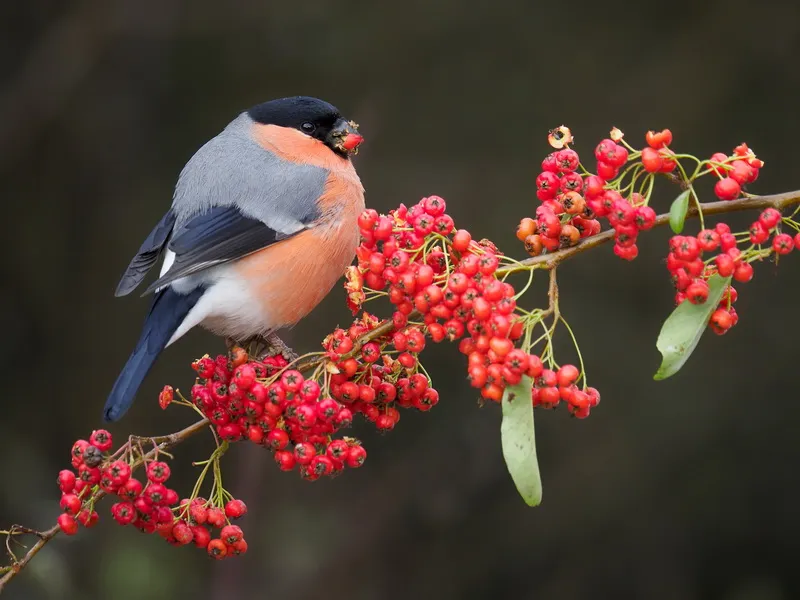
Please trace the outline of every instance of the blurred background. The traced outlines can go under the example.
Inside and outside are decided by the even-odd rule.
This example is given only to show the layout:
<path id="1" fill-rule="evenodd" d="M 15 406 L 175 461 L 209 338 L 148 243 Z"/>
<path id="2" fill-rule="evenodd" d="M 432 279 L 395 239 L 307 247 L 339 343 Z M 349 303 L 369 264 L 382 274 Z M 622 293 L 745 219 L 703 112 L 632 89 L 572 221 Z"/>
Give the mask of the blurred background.
<path id="1" fill-rule="evenodd" d="M 383 211 L 433 193 L 444 196 L 457 223 L 520 256 L 513 228 L 535 209 L 534 182 L 550 128 L 567 123 L 584 157 L 616 125 L 638 146 L 646 129 L 671 127 L 677 148 L 703 157 L 746 140 L 767 163 L 753 192 L 770 193 L 799 188 L 800 9 L 796 3 L 737 0 L 640 4 L 637 8 L 580 0 L 562 2 L 262 2 L 247 0 L 74 1 L 30 0 L 0 3 L 0 195 L 3 205 L 0 322 L 5 380 L 0 421 L 0 523 L 48 528 L 58 514 L 57 472 L 68 465 L 71 442 L 98 427 L 105 397 L 136 339 L 148 302 L 135 296 L 113 298 L 118 278 L 143 239 L 168 206 L 178 172 L 195 150 L 243 109 L 267 99 L 300 93 L 323 97 L 360 123 L 367 140 L 356 162 L 370 205 Z M 605 246 L 560 269 L 562 307 L 580 341 L 591 384 L 602 390 L 602 403 L 585 422 L 560 411 L 535 415 L 545 501 L 531 510 L 518 497 L 500 456 L 498 407 L 478 409 L 460 357 L 451 347 L 426 350 L 426 361 L 443 399 L 431 414 L 405 412 L 396 430 L 384 437 L 358 425 L 370 455 L 365 467 L 333 480 L 310 484 L 276 469 L 268 452 L 238 446 L 225 457 L 226 485 L 250 505 L 244 525 L 251 550 L 240 559 L 213 564 L 196 548 L 176 548 L 113 523 L 104 506 L 96 529 L 50 544 L 7 589 L 9 599 L 238 598 L 361 599 L 604 598 L 779 600 L 800 597 L 796 568 L 800 540 L 796 306 L 800 257 L 757 267 L 755 281 L 740 288 L 740 325 L 724 338 L 705 337 L 685 370 L 670 380 L 655 383 L 657 333 L 673 302 L 663 258 L 669 233 L 660 229 L 643 238 L 639 260 L 624 264 Z M 198 330 L 164 353 L 127 417 L 111 429 L 116 436 L 169 433 L 193 419 L 186 410 L 159 411 L 155 397 L 163 383 L 190 387 L 192 358 L 223 350 L 222 342 Z M 298 351 L 314 350 L 326 332 L 349 319 L 340 289 L 286 337 Z M 211 440 L 202 436 L 177 449 L 177 489 L 187 493 L 194 475 L 188 461 L 207 457 Z M 655 205 L 663 211 L 676 192 L 663 184 Z M 529 295 L 528 306 L 541 305 L 544 296 Z M 745 227 L 752 215 L 731 220 Z M 565 344 L 560 361 L 572 359 Z"/>

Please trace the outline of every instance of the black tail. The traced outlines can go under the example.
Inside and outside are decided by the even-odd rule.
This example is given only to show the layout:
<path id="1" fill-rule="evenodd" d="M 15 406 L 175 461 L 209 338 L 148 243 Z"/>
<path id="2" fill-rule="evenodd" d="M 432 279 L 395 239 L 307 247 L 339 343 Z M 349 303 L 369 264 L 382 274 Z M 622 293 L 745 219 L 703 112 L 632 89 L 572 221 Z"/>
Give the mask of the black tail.
<path id="1" fill-rule="evenodd" d="M 167 287 L 156 294 L 144 324 L 140 339 L 114 385 L 105 405 L 103 415 L 106 422 L 118 421 L 129 409 L 141 384 L 161 352 L 189 312 L 205 291 L 201 286 L 186 295 L 182 295 Z"/>

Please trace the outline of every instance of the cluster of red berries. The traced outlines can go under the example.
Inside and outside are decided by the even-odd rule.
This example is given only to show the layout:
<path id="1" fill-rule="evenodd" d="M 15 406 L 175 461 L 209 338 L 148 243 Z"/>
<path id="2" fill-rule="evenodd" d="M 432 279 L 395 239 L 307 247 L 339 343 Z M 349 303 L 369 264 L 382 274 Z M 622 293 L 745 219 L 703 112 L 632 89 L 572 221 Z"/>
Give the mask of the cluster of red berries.
<path id="1" fill-rule="evenodd" d="M 556 371 L 544 368 L 540 360 L 532 355 L 530 361 L 536 365 L 528 371 L 533 378 L 534 384 L 532 392 L 533 404 L 545 408 L 553 409 L 562 401 L 566 402 L 570 413 L 578 418 L 585 418 L 589 416 L 591 408 L 595 407 L 600 401 L 600 395 L 598 390 L 592 387 L 580 388 L 576 385 L 580 375 L 578 368 L 573 365 L 567 364 L 562 366 Z"/>
<path id="2" fill-rule="evenodd" d="M 800 242 L 800 233 L 794 236 L 778 231 L 782 218 L 780 212 L 768 207 L 749 228 L 749 242 L 758 247 L 772 239 L 767 249 L 742 252 L 738 247 L 739 240 L 727 224 L 720 222 L 712 229 L 704 229 L 695 236 L 673 236 L 670 240 L 670 250 L 666 263 L 676 289 L 676 305 L 686 301 L 696 304 L 704 304 L 709 296 L 708 278 L 717 273 L 723 277 L 730 277 L 737 282 L 745 283 L 753 279 L 754 271 L 751 260 L 762 259 L 770 254 L 783 255 L 790 253 Z M 730 285 L 723 295 L 718 308 L 712 315 L 709 325 L 714 332 L 721 335 L 737 324 L 739 317 L 733 305 L 738 297 L 737 290 Z M 714 256 L 704 261 L 703 252 L 716 252 Z"/>
<path id="3" fill-rule="evenodd" d="M 359 352 L 347 359 L 359 338 L 377 328 L 381 323 L 376 317 L 365 312 L 361 318 L 356 320 L 348 330 L 337 329 L 323 341 L 328 357 L 336 361 L 337 372 L 330 377 L 330 391 L 332 396 L 345 404 L 355 413 L 360 413 L 382 431 L 392 430 L 401 417 L 398 408 L 413 408 L 426 412 L 438 403 L 439 394 L 431 385 L 427 376 L 419 372 L 418 354 L 425 346 L 425 335 L 419 327 L 406 327 L 390 336 L 386 335 L 362 345 Z M 387 351 L 390 342 L 394 348 L 394 356 Z"/>
<path id="4" fill-rule="evenodd" d="M 545 251 L 550 252 L 577 244 L 580 239 L 598 233 L 601 228 L 599 218 L 607 218 L 615 233 L 614 253 L 625 260 L 633 260 L 639 254 L 636 242 L 639 232 L 653 228 L 657 215 L 648 204 L 649 198 L 632 191 L 626 199 L 618 190 L 619 185 L 608 184 L 619 176 L 621 168 L 631 161 L 640 163 L 639 168 L 648 173 L 672 173 L 678 166 L 676 155 L 669 147 L 674 137 L 668 128 L 658 132 L 648 131 L 645 137 L 647 145 L 639 153 L 631 155 L 629 148 L 619 143 L 623 134 L 618 130 L 613 130 L 610 138 L 601 140 L 594 150 L 597 163 L 596 174 L 579 175 L 580 159 L 579 154 L 567 146 L 573 139 L 568 129 L 563 126 L 550 134 L 550 143 L 558 149 L 545 157 L 536 181 L 538 198 L 543 203 L 536 209 L 536 218 L 523 218 L 517 229 L 517 237 L 523 242 L 528 253 L 535 256 Z M 744 186 L 755 181 L 764 164 L 744 142 L 735 148 L 731 156 L 716 152 L 705 164 L 709 167 L 707 173 L 715 173 L 719 178 L 715 186 L 716 196 L 723 200 L 733 200 L 739 197 Z"/>
<path id="5" fill-rule="evenodd" d="M 577 171 L 580 165 L 580 157 L 574 149 L 563 147 L 547 155 L 541 165 L 542 170 L 536 179 L 537 197 L 543 203 L 536 209 L 536 219 L 523 218 L 517 229 L 517 237 L 523 242 L 528 253 L 535 256 L 545 251 L 553 251 L 575 245 L 582 238 L 597 234 L 601 229 L 599 218 L 606 217 L 615 231 L 614 252 L 621 258 L 632 261 L 638 254 L 636 242 L 639 232 L 653 227 L 657 215 L 641 194 L 633 193 L 626 199 L 618 190 L 607 187 L 607 182 L 617 177 L 620 170 L 629 160 L 629 150 L 612 139 L 604 139 L 596 146 L 597 174 L 581 176 Z M 649 136 L 652 143 L 661 145 L 658 149 L 647 147 L 660 157 L 669 152 L 664 146 L 671 141 L 671 134 L 666 130 L 657 137 Z M 676 167 L 672 159 L 660 158 L 659 169 L 667 173 Z"/>
<path id="6" fill-rule="evenodd" d="M 756 157 L 752 150 L 751 151 L 745 142 L 735 147 L 731 156 L 719 152 L 712 155 L 710 159 L 712 170 L 719 178 L 714 189 L 715 195 L 722 200 L 734 200 L 740 197 L 743 186 L 753 182 L 757 179 L 764 162 Z"/>
<path id="7" fill-rule="evenodd" d="M 575 245 L 581 239 L 598 233 L 602 227 L 585 199 L 585 180 L 577 171 L 581 162 L 578 153 L 570 148 L 563 148 L 549 154 L 541 164 L 542 171 L 536 178 L 537 196 L 542 203 L 536 210 L 536 219 L 526 218 L 521 221 L 517 230 L 517 236 L 525 245 L 526 251 L 532 255 L 539 255 L 545 250 L 550 252 Z M 617 167 L 627 161 L 627 150 L 622 148 L 623 153 L 610 158 Z"/>
<path id="8" fill-rule="evenodd" d="M 374 290 L 385 290 L 395 309 L 392 319 L 394 331 L 390 341 L 399 355 L 396 360 L 409 370 L 416 367 L 416 354 L 423 349 L 425 339 L 416 325 L 409 326 L 408 319 L 414 310 L 421 315 L 424 328 L 434 342 L 459 340 L 459 350 L 468 357 L 468 379 L 485 400 L 500 402 L 506 386 L 517 384 L 526 374 L 538 382 L 533 393 L 533 404 L 554 407 L 560 398 L 567 401 L 574 415 L 584 417 L 599 398 L 596 391 L 590 394 L 574 386 L 580 374 L 574 366 L 564 372 L 574 373 L 574 379 L 564 376 L 563 393 L 549 382 L 552 371 L 543 367 L 540 357 L 515 347 L 515 343 L 523 335 L 525 323 L 516 314 L 515 290 L 512 285 L 496 278 L 502 255 L 492 243 L 487 241 L 475 242 L 468 230 L 455 230 L 452 218 L 447 215 L 445 201 L 437 196 L 429 196 L 410 208 L 402 206 L 385 217 L 369 209 L 358 218 L 363 240 L 357 252 L 359 266 L 349 273 L 346 285 L 351 300 L 363 293 L 363 284 Z M 408 378 L 411 391 L 417 384 L 427 395 L 432 392 L 423 388 L 428 378 L 418 373 Z M 386 350 L 376 341 L 367 353 L 373 362 Z M 558 398 L 554 402 L 546 391 L 540 402 L 540 388 L 556 388 Z M 570 154 L 569 163 L 562 174 L 573 173 L 577 163 Z M 389 370 L 394 361 L 383 356 Z"/>
<path id="9" fill-rule="evenodd" d="M 166 486 L 171 474 L 169 464 L 156 460 L 147 463 L 145 484 L 133 476 L 131 462 L 108 454 L 113 444 L 111 433 L 104 430 L 95 430 L 89 440 L 76 440 L 71 452 L 73 469 L 62 470 L 58 476 L 58 485 L 62 493 L 60 505 L 64 512 L 58 518 L 58 526 L 66 535 L 75 535 L 79 524 L 89 528 L 100 519 L 93 505 L 104 495 L 115 495 L 120 500 L 111 506 L 112 518 L 121 525 L 131 525 L 145 533 L 157 533 L 173 545 L 186 545 L 190 543 L 205 549 L 216 558 L 241 554 L 248 549 L 240 527 L 230 524 L 230 520 L 243 516 L 248 511 L 243 501 L 231 498 L 224 506 L 215 506 L 202 498 L 180 501 L 177 491 Z M 213 540 L 209 527 L 219 529 L 219 537 Z"/>
<path id="10" fill-rule="evenodd" d="M 514 342 L 523 334 L 523 323 L 515 317 L 516 302 L 514 287 L 494 277 L 500 263 L 498 250 L 490 243 L 477 244 L 467 230 L 454 231 L 453 219 L 446 214 L 446 202 L 438 196 L 429 196 L 410 208 L 403 205 L 386 217 L 368 209 L 358 218 L 363 240 L 357 252 L 366 285 L 375 290 L 388 289 L 389 300 L 395 307 L 393 344 L 400 352 L 414 340 L 415 327 L 407 327 L 408 316 L 415 310 L 421 313 L 428 334 L 434 342 L 459 340 L 469 333 L 461 345 L 466 354 L 480 355 L 481 364 L 470 370 L 470 380 L 473 386 L 480 389 L 483 398 L 500 402 L 505 385 L 518 383 L 526 372 L 528 354 L 514 349 Z M 483 369 L 483 376 L 473 376 L 472 370 Z"/>
<path id="11" fill-rule="evenodd" d="M 366 457 L 366 450 L 353 438 L 332 439 L 332 435 L 352 424 L 352 411 L 340 402 L 324 394 L 318 381 L 305 378 L 299 371 L 285 368 L 289 365 L 283 356 L 268 357 L 263 361 L 250 360 L 244 349 L 236 348 L 231 356 L 220 355 L 215 359 L 204 357 L 192 363 L 199 380 L 191 389 L 191 401 L 212 423 L 223 440 L 234 442 L 245 439 L 273 450 L 275 459 L 280 469 L 286 471 L 299 467 L 302 476 L 309 480 L 337 474 L 345 467 L 360 467 Z"/>

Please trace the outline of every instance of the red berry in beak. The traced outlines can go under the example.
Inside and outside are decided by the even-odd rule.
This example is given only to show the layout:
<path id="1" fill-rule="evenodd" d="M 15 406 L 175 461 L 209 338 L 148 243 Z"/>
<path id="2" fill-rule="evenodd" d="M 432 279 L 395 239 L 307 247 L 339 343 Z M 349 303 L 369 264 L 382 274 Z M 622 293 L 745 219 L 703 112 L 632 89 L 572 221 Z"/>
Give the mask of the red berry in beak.
<path id="1" fill-rule="evenodd" d="M 343 139 L 341 145 L 343 149 L 349 152 L 355 149 L 362 143 L 364 139 L 362 135 L 354 133 L 348 133 Z"/>

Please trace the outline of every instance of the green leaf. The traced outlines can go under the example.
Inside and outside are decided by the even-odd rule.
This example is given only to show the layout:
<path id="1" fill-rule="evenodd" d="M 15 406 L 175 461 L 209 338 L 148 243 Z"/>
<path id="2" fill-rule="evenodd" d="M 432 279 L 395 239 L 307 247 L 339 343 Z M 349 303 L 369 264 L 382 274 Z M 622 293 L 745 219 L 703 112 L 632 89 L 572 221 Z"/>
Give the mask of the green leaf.
<path id="1" fill-rule="evenodd" d="M 716 309 L 724 293 L 731 281 L 731 277 L 724 278 L 715 273 L 708 281 L 709 287 L 709 297 L 704 304 L 695 305 L 687 301 L 682 302 L 665 321 L 657 341 L 657 347 L 663 357 L 662 364 L 654 376 L 654 380 L 661 380 L 676 374 L 686 362 L 694 350 L 707 327 L 711 316 Z"/>
<path id="2" fill-rule="evenodd" d="M 670 226 L 675 234 L 679 234 L 683 231 L 684 224 L 688 211 L 689 201 L 691 193 L 691 189 L 687 189 L 678 196 L 673 202 L 670 208 L 669 219 Z"/>
<path id="3" fill-rule="evenodd" d="M 542 485 L 536 453 L 533 409 L 531 393 L 533 381 L 525 375 L 519 384 L 506 387 L 502 400 L 502 413 L 501 436 L 503 455 L 509 472 L 523 500 L 530 506 L 537 506 L 542 500 Z"/>

